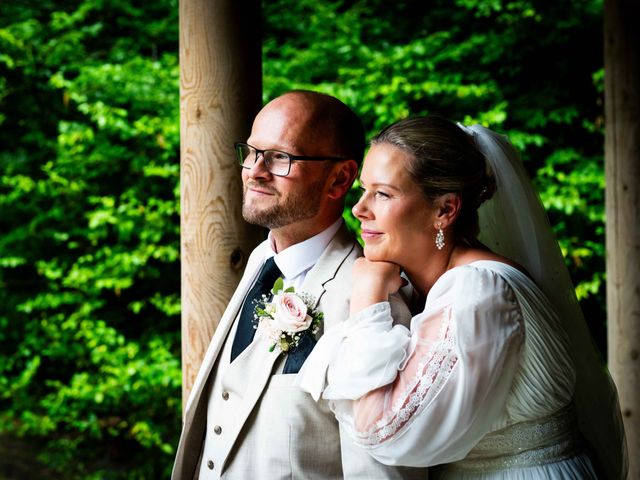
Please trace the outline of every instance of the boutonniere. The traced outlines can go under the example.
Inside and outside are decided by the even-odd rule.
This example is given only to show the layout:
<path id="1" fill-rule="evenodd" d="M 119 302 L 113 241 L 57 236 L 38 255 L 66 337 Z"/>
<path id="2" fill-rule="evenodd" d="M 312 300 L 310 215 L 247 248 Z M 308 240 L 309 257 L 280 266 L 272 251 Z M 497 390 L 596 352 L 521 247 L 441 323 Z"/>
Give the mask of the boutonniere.
<path id="1" fill-rule="evenodd" d="M 283 291 L 284 282 L 282 278 L 277 278 L 271 291 L 273 298 L 269 302 L 267 296 L 263 295 L 261 300 L 258 300 L 255 309 L 256 328 L 260 331 L 264 332 L 273 343 L 268 351 L 273 351 L 277 346 L 282 352 L 287 353 L 298 346 L 300 340 L 307 331 L 316 336 L 323 318 L 323 312 L 315 308 L 315 297 L 304 292 L 296 293 L 292 286 Z"/>

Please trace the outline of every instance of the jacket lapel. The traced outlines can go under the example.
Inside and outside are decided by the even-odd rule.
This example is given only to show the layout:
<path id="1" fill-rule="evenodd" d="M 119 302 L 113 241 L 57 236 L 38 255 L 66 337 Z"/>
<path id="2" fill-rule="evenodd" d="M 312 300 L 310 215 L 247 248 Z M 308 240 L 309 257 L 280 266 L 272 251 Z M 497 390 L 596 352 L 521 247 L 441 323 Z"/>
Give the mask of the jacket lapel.
<path id="1" fill-rule="evenodd" d="M 246 268 L 242 278 L 231 299 L 215 331 L 209 346 L 203 360 L 185 408 L 185 422 L 198 404 L 207 383 L 213 367 L 219 355 L 235 319 L 242 305 L 243 300 L 258 274 L 263 260 L 266 242 L 264 242 L 256 248 L 250 257 Z"/>
<path id="2" fill-rule="evenodd" d="M 340 268 L 347 259 L 356 246 L 353 238 L 344 224 L 343 224 L 321 256 L 316 264 L 308 273 L 303 283 L 302 290 L 309 293 L 315 297 L 317 308 L 331 282 L 335 279 L 337 273 Z M 325 323 L 320 330 L 321 334 L 326 328 L 332 326 L 336 320 L 347 320 L 345 319 L 325 318 Z"/>
<path id="3" fill-rule="evenodd" d="M 206 392 L 212 369 L 218 357 L 247 292 L 258 274 L 264 255 L 265 241 L 254 250 L 249 258 L 244 274 L 226 309 L 218 324 L 204 357 L 184 410 L 183 432 L 178 447 L 172 478 L 178 479 L 189 478 L 196 470 L 202 446 L 204 431 L 206 424 L 207 396 Z"/>

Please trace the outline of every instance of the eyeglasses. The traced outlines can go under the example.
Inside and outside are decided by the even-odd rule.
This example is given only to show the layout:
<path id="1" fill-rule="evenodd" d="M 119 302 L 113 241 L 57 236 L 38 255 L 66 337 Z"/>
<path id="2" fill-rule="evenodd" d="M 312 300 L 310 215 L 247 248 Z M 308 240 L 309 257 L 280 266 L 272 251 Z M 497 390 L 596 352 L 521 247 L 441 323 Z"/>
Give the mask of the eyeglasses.
<path id="1" fill-rule="evenodd" d="M 251 169 L 258 159 L 258 155 L 262 155 L 265 166 L 268 171 L 274 175 L 279 176 L 286 176 L 290 173 L 291 161 L 323 161 L 327 160 L 334 161 L 347 160 L 347 157 L 315 156 L 303 156 L 290 154 L 282 151 L 269 149 L 265 150 L 261 150 L 247 144 L 238 142 L 234 144 L 236 155 L 240 165 L 246 169 Z"/>

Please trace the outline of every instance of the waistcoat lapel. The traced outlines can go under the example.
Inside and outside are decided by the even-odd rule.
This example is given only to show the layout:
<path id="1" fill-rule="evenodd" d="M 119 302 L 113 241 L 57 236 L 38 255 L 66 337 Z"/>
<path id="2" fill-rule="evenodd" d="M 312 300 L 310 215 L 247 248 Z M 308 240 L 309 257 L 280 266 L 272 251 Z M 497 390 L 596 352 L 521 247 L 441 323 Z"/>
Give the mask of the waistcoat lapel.
<path id="1" fill-rule="evenodd" d="M 277 348 L 270 352 L 271 340 L 257 331 L 254 339 L 250 345 L 229 365 L 222 381 L 223 389 L 228 392 L 235 398 L 240 398 L 239 407 L 234 413 L 234 427 L 225 437 L 223 457 L 225 462 L 244 425 L 267 385 L 272 374 L 274 364 L 281 354 Z"/>

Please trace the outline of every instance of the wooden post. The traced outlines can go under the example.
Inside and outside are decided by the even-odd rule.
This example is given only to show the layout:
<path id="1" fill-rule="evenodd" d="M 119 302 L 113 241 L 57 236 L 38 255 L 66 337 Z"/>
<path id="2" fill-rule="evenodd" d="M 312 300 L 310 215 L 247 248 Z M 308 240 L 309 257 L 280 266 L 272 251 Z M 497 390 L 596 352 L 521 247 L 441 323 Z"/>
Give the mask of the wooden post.
<path id="1" fill-rule="evenodd" d="M 259 230 L 245 223 L 241 215 L 241 180 L 233 149 L 233 142 L 248 138 L 251 123 L 261 104 L 261 87 L 260 0 L 179 0 L 181 85 L 180 92 L 181 126 L 181 237 L 183 409 L 215 328 L 242 274 L 248 255 L 259 239 Z"/>
<path id="2" fill-rule="evenodd" d="M 640 239 L 640 30 L 637 23 L 640 18 L 640 6 L 636 0 L 605 0 L 604 7 L 605 41 L 605 109 L 606 227 L 607 268 L 608 348 L 609 367 L 618 389 L 627 439 L 630 464 L 629 478 L 640 479 Z"/>

